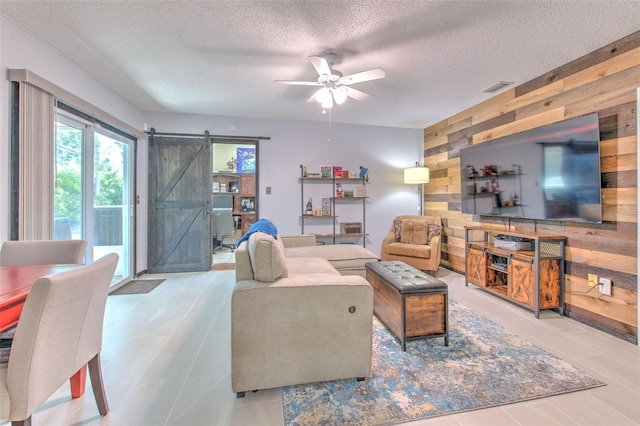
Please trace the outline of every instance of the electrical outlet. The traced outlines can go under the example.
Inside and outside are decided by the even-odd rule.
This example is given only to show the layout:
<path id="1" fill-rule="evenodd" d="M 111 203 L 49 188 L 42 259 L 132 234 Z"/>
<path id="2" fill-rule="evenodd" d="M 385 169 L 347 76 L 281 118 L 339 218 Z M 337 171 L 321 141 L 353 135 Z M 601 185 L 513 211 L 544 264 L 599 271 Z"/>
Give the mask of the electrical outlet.
<path id="1" fill-rule="evenodd" d="M 591 287 L 598 285 L 598 276 L 595 274 L 588 273 L 588 285 Z"/>
<path id="2" fill-rule="evenodd" d="M 611 296 L 611 291 L 612 283 L 610 279 L 604 278 L 600 278 L 599 281 L 599 292 L 605 295 Z"/>

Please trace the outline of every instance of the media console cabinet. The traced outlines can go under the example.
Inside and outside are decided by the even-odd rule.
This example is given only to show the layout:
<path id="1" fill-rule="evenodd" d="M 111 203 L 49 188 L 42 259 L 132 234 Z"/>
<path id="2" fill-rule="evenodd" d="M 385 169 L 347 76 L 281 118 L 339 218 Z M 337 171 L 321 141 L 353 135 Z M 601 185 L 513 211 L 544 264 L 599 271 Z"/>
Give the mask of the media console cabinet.
<path id="1" fill-rule="evenodd" d="M 561 315 L 564 315 L 564 260 L 565 236 L 523 232 L 515 232 L 479 226 L 465 226 L 465 285 L 471 284 L 534 311 L 537 319 L 541 309 L 558 309 Z M 533 242 L 533 250 L 510 250 L 493 246 L 498 234 L 509 236 L 526 238 Z"/>

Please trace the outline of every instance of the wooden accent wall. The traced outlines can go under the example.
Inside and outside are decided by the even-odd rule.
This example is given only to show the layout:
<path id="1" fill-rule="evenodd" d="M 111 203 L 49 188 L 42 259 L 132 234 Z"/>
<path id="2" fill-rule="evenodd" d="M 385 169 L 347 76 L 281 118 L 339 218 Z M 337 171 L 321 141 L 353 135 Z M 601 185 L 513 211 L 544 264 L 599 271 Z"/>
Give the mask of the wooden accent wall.
<path id="1" fill-rule="evenodd" d="M 490 225 L 503 230 L 509 220 L 480 217 L 461 213 L 461 171 L 458 151 L 464 147 L 595 112 L 600 115 L 603 224 L 591 224 L 511 219 L 511 230 L 544 232 L 567 235 L 565 293 L 568 316 L 637 344 L 637 212 L 637 88 L 640 87 L 640 30 L 613 43 L 431 126 L 424 130 L 424 162 L 430 169 L 431 179 L 425 186 L 424 214 L 442 217 L 444 228 L 442 266 L 464 273 L 464 225 Z M 601 295 L 596 288 L 591 291 L 587 283 L 587 273 L 610 278 L 613 283 L 612 296 Z"/>

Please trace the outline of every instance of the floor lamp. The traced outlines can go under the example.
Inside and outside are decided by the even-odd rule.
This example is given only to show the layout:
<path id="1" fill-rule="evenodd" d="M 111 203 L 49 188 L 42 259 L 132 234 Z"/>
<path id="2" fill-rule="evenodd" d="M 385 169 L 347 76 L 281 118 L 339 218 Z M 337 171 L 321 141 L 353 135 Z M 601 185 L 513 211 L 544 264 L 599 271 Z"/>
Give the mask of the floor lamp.
<path id="1" fill-rule="evenodd" d="M 429 168 L 422 166 L 421 167 L 417 161 L 415 165 L 416 166 L 404 169 L 404 184 L 418 184 L 418 188 L 420 200 L 420 206 L 419 210 L 421 217 L 423 214 L 423 206 L 424 202 L 423 197 L 423 184 L 429 182 Z"/>

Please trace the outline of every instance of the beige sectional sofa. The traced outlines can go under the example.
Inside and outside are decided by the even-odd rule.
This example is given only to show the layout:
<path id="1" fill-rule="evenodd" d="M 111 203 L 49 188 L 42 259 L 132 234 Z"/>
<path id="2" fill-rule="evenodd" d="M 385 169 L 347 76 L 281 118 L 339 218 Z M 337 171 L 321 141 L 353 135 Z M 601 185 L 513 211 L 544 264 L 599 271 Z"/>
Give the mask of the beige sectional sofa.
<path id="1" fill-rule="evenodd" d="M 285 249 L 285 255 L 287 258 L 312 257 L 318 257 L 328 260 L 333 267 L 342 275 L 359 275 L 366 279 L 366 271 L 364 265 L 369 262 L 377 261 L 378 257 L 368 250 L 363 247 L 352 244 L 316 245 L 316 236 L 305 234 L 305 235 L 285 236 L 281 236 Z"/>
<path id="2" fill-rule="evenodd" d="M 359 274 L 351 275 L 357 267 L 355 261 L 341 263 L 339 259 L 333 259 L 337 266 L 343 267 L 345 275 L 340 274 L 331 261 L 314 255 L 309 237 L 274 238 L 266 233 L 255 232 L 236 249 L 236 284 L 233 291 L 231 312 L 232 368 L 232 389 L 240 398 L 248 391 L 313 382 L 352 378 L 362 379 L 371 375 L 373 291 L 368 282 Z M 332 250 L 321 248 L 316 254 L 328 253 Z M 285 249 L 284 240 L 291 246 Z M 340 246 L 326 246 L 339 250 Z"/>

